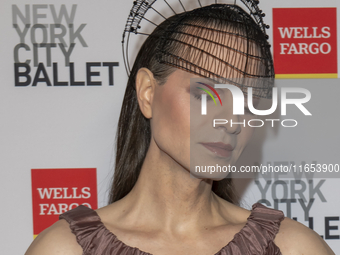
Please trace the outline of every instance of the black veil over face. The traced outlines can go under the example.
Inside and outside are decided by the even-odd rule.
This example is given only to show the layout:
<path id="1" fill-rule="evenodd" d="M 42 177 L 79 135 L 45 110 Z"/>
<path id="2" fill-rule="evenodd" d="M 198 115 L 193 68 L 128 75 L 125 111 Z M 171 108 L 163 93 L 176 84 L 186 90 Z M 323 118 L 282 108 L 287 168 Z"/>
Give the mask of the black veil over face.
<path id="1" fill-rule="evenodd" d="M 265 36 L 262 31 L 248 14 L 239 7 L 235 5 L 212 5 L 187 12 L 179 15 L 172 24 L 165 29 L 159 45 L 157 56 L 160 63 L 164 63 L 199 75 L 203 77 L 210 78 L 219 83 L 230 83 L 240 86 L 246 93 L 246 87 L 253 87 L 253 95 L 261 97 L 270 97 L 270 93 L 272 85 L 272 79 L 274 76 L 274 70 L 270 51 L 270 47 Z M 250 78 L 264 78 L 262 79 L 248 79 Z"/>
<path id="2" fill-rule="evenodd" d="M 247 87 L 253 87 L 253 96 L 271 98 L 272 86 L 273 88 L 274 71 L 273 62 L 267 35 L 266 35 L 262 18 L 260 23 L 255 20 L 252 16 L 237 5 L 231 4 L 213 4 L 183 12 L 170 17 L 159 25 L 146 41 L 158 41 L 153 43 L 153 50 L 149 53 L 153 54 L 158 64 L 170 66 L 196 74 L 202 77 L 213 79 L 217 83 L 222 84 L 226 83 L 233 84 L 241 88 L 243 92 L 247 93 Z M 137 30 L 138 24 L 136 28 L 130 26 L 130 32 L 138 34 Z M 138 9 L 133 17 L 139 17 Z M 253 3 L 257 6 L 256 1 L 248 1 Z M 258 17 L 262 17 L 260 12 Z"/>

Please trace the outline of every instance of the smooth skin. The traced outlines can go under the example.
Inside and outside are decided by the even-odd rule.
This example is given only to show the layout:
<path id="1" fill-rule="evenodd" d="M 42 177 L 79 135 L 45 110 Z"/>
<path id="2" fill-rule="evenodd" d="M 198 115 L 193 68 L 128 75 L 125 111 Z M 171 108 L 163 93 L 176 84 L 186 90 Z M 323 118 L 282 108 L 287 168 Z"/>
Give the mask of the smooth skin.
<path id="1" fill-rule="evenodd" d="M 250 211 L 232 204 L 220 198 L 212 192 L 212 180 L 190 178 L 189 173 L 189 150 L 190 130 L 188 102 L 190 95 L 185 89 L 195 75 L 179 70 L 170 75 L 165 85 L 159 86 L 148 69 L 143 68 L 138 71 L 136 82 L 136 89 L 140 108 L 145 117 L 151 120 L 152 137 L 149 149 L 136 184 L 129 194 L 120 200 L 97 211 L 105 226 L 127 245 L 155 255 L 176 255 L 180 254 L 197 255 L 213 255 L 233 239 L 233 237 L 245 224 Z M 334 254 L 326 243 L 313 231 L 302 224 L 285 217 L 274 241 L 284 255 L 329 255 Z M 64 220 L 60 220 L 40 234 L 27 250 L 26 255 L 82 255 L 82 249 L 77 243 L 75 235 L 71 233 L 68 223 Z M 228 135 L 242 135 L 242 133 L 227 129 Z"/>

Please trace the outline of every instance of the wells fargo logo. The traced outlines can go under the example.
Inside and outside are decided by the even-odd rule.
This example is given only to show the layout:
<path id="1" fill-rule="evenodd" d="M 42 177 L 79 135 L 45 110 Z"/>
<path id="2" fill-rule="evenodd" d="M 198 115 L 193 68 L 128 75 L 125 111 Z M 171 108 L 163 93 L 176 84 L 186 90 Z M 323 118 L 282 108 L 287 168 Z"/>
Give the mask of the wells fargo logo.
<path id="1" fill-rule="evenodd" d="M 96 169 L 31 169 L 32 185 L 33 217 L 33 228 L 34 238 L 46 228 L 50 226 L 58 220 L 59 215 L 80 205 L 84 205 L 97 210 L 97 192 Z"/>
<path id="2" fill-rule="evenodd" d="M 276 78 L 338 78 L 337 74 L 338 70 L 337 65 L 337 25 L 336 8 L 274 8 L 273 13 L 274 56 Z"/>

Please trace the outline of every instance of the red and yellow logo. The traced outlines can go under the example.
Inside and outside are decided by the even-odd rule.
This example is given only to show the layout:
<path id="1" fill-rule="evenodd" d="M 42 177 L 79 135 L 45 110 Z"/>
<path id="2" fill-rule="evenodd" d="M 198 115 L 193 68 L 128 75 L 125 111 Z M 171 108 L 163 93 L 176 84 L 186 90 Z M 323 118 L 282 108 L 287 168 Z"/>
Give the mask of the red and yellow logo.
<path id="1" fill-rule="evenodd" d="M 337 25 L 336 8 L 273 8 L 274 58 L 276 78 L 337 78 L 338 67 L 337 66 Z"/>
<path id="2" fill-rule="evenodd" d="M 84 205 L 97 210 L 97 191 L 96 168 L 91 169 L 31 169 L 32 187 L 33 217 L 33 230 L 34 238 L 46 228 L 50 226 L 58 220 L 59 215 L 80 205 Z"/>

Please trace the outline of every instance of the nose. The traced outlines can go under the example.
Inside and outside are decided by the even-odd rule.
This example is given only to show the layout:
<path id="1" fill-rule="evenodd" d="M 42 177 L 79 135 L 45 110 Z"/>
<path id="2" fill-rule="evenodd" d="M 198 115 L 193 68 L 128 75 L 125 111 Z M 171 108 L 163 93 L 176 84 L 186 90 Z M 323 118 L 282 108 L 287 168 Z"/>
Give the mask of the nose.
<path id="1" fill-rule="evenodd" d="M 241 122 L 239 117 L 235 115 L 233 118 L 229 119 L 213 119 L 215 120 L 214 124 L 214 128 L 219 129 L 221 129 L 228 133 L 237 135 L 242 131 L 241 126 L 244 126 L 245 124 L 245 120 L 242 121 Z"/>
<path id="2" fill-rule="evenodd" d="M 233 115 L 232 113 L 232 117 L 229 124 L 230 124 L 230 126 L 229 130 L 227 129 L 228 132 L 232 134 L 239 134 L 241 131 L 241 126 L 246 124 L 244 118 L 242 122 L 241 117 L 240 115 Z"/>
<path id="3" fill-rule="evenodd" d="M 232 107 L 228 107 L 228 109 L 224 108 L 226 107 L 221 107 L 221 108 L 218 113 L 214 116 L 214 128 L 223 130 L 228 133 L 233 134 L 238 134 L 242 131 L 241 127 L 246 125 L 245 120 L 241 115 L 234 115 L 232 111 Z"/>

